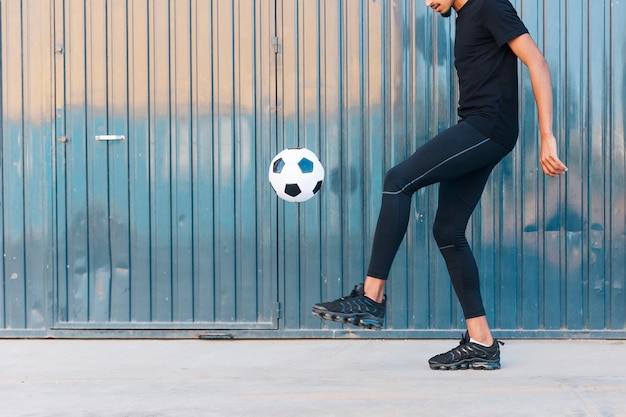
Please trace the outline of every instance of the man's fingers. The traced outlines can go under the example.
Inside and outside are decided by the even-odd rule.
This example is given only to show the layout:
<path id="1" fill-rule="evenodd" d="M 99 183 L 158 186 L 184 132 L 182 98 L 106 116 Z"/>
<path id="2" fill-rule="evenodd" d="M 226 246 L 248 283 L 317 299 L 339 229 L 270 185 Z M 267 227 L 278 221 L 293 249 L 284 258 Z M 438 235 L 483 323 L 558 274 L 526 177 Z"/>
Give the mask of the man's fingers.
<path id="1" fill-rule="evenodd" d="M 560 175 L 566 172 L 567 168 L 559 159 L 555 157 L 550 157 L 552 158 L 547 158 L 541 161 L 541 163 L 544 173 L 550 176 L 555 176 Z"/>

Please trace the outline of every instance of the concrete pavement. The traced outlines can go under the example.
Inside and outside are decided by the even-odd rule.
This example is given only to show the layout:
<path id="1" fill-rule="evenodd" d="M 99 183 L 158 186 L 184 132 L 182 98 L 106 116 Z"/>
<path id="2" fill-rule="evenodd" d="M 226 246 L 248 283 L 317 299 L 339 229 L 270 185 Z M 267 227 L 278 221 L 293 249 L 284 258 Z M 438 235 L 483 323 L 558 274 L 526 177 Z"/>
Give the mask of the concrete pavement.
<path id="1" fill-rule="evenodd" d="M 506 340 L 502 350 L 502 369 L 498 371 L 431 371 L 427 364 L 428 357 L 456 346 L 457 340 L 358 340 L 0 340 L 0 416 L 92 417 L 231 416 L 482 416 L 626 416 L 626 341 L 580 341 Z"/>

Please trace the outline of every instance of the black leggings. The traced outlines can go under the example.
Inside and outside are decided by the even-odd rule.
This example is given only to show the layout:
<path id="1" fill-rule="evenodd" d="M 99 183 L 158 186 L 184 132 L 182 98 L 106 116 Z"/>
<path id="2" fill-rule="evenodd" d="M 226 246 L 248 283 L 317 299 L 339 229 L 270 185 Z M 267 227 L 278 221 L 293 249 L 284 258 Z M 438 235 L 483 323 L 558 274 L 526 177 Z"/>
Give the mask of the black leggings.
<path id="1" fill-rule="evenodd" d="M 454 289 L 460 302 L 466 319 L 485 315 L 480 292 L 478 269 L 465 235 L 469 219 L 479 200 L 492 168 L 512 150 L 488 138 L 466 122 L 462 122 L 444 131 L 422 146 L 409 158 L 388 171 L 384 180 L 382 204 L 375 233 L 368 275 L 376 278 L 387 279 L 394 257 L 405 235 L 410 214 L 412 194 L 421 188 L 436 183 L 440 183 L 438 207 L 433 227 L 433 234 L 446 263 Z"/>

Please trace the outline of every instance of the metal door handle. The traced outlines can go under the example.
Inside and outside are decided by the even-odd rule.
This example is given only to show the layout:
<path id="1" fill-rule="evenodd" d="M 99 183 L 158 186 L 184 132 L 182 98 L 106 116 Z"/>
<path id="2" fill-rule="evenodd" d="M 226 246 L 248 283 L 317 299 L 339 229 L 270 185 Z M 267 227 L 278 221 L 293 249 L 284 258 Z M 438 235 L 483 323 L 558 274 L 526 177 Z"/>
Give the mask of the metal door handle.
<path id="1" fill-rule="evenodd" d="M 126 136 L 122 135 L 96 135 L 95 138 L 98 141 L 103 141 L 120 140 L 124 140 Z"/>

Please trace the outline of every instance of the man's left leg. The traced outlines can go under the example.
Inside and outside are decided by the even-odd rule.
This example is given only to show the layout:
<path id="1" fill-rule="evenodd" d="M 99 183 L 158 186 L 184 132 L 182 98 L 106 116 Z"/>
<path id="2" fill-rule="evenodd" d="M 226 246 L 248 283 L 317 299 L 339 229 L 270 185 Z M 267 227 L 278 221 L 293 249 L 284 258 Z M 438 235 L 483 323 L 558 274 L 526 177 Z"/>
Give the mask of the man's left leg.
<path id="1" fill-rule="evenodd" d="M 439 189 L 439 200 L 438 209 L 433 228 L 433 232 L 439 248 L 446 263 L 455 292 L 462 306 L 468 329 L 459 346 L 446 353 L 436 356 L 429 361 L 432 369 L 466 369 L 470 367 L 477 369 L 496 369 L 500 368 L 499 343 L 493 339 L 487 322 L 480 292 L 480 286 L 478 269 L 473 255 L 466 238 L 467 223 L 481 196 L 487 180 L 493 168 L 493 165 L 474 171 L 460 178 L 442 182 Z"/>

